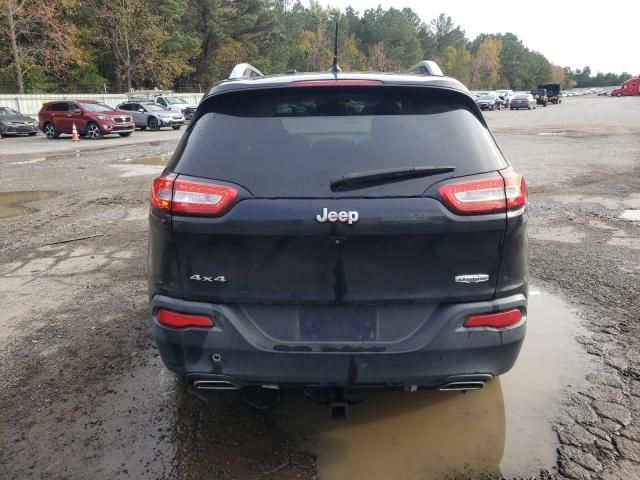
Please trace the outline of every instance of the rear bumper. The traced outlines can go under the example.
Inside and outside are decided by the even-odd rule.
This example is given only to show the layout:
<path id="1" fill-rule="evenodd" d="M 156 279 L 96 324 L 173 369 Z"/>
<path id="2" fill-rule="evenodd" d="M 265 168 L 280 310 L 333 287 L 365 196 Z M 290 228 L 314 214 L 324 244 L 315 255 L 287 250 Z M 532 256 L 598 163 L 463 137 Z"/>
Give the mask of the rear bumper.
<path id="1" fill-rule="evenodd" d="M 265 333 L 246 315 L 241 307 L 184 301 L 158 295 L 152 299 L 152 330 L 163 362 L 171 371 L 194 380 L 215 380 L 223 378 L 237 385 L 281 385 L 398 386 L 416 385 L 426 387 L 435 387 L 445 384 L 453 377 L 474 374 L 495 376 L 507 372 L 515 363 L 524 339 L 526 327 L 526 296 L 519 295 L 487 302 L 442 305 L 432 311 L 418 329 L 395 342 L 377 343 L 330 343 L 290 342 L 283 344 Z M 514 326 L 500 331 L 489 329 L 465 329 L 462 324 L 468 315 L 506 309 L 519 308 L 524 312 L 523 320 Z M 194 328 L 178 329 L 168 328 L 158 323 L 156 313 L 162 307 L 186 313 L 214 315 L 217 325 L 212 329 Z M 217 362 L 212 359 L 215 353 Z"/>

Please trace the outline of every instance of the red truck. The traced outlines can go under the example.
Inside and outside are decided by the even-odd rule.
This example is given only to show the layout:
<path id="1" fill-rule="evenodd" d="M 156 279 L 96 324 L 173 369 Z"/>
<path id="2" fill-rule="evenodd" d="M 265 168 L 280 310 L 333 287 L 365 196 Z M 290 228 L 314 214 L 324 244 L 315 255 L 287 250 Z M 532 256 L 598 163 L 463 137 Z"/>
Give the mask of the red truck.
<path id="1" fill-rule="evenodd" d="M 640 94 L 640 75 L 629 79 L 624 82 L 620 88 L 615 89 L 611 91 L 611 96 L 621 97 L 622 96 L 632 96 Z"/>

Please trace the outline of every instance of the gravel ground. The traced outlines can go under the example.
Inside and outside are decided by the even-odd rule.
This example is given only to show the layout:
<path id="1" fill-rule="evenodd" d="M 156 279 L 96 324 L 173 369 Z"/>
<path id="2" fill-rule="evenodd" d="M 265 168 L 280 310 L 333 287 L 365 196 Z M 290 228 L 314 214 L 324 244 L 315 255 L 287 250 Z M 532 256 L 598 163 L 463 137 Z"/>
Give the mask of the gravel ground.
<path id="1" fill-rule="evenodd" d="M 237 393 L 204 397 L 191 393 L 162 368 L 148 331 L 146 285 L 146 199 L 150 178 L 162 169 L 158 155 L 171 153 L 179 136 L 171 132 L 136 145 L 80 141 L 80 147 L 51 141 L 55 155 L 45 157 L 18 139 L 0 141 L 0 160 L 4 180 L 0 190 L 0 427 L 0 479 L 150 478 L 200 479 L 265 478 L 273 479 L 316 478 L 323 458 L 315 456 L 313 446 L 295 439 L 277 415 L 252 408 Z M 557 432 L 557 464 L 540 466 L 539 479 L 640 479 L 640 286 L 640 223 L 621 219 L 622 211 L 640 207 L 640 98 L 569 98 L 561 105 L 529 111 L 488 112 L 486 117 L 509 159 L 529 181 L 531 205 L 531 274 L 535 282 L 545 285 L 575 308 L 582 324 L 576 338 L 587 358 L 580 380 L 557 399 L 557 413 L 547 427 Z M 269 402 L 269 398 L 251 396 L 252 403 Z M 486 475 L 498 479 L 501 470 L 496 467 Z M 494 386 L 485 394 L 502 398 Z M 451 478 L 486 478 L 470 474 Z M 406 466 L 397 464 L 400 477 Z M 554 367 L 563 372 L 562 361 Z"/>

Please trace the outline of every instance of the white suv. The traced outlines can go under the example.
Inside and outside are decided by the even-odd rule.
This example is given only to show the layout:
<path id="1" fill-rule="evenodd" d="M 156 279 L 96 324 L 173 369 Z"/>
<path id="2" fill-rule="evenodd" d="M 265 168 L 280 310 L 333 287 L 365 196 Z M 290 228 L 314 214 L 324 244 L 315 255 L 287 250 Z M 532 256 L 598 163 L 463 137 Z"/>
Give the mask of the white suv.
<path id="1" fill-rule="evenodd" d="M 160 105 L 170 110 L 181 113 L 183 114 L 186 120 L 190 120 L 196 110 L 196 107 L 188 104 L 185 100 L 178 96 L 174 95 L 158 95 L 154 97 L 154 101 Z"/>

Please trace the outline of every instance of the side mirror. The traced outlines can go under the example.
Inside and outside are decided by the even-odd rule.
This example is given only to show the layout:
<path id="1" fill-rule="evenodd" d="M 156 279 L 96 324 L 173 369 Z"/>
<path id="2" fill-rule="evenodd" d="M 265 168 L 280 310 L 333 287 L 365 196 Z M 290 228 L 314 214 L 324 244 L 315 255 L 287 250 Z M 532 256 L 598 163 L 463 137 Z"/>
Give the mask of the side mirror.
<path id="1" fill-rule="evenodd" d="M 143 108 L 139 108 L 137 111 L 141 113 L 144 113 L 144 109 Z"/>

